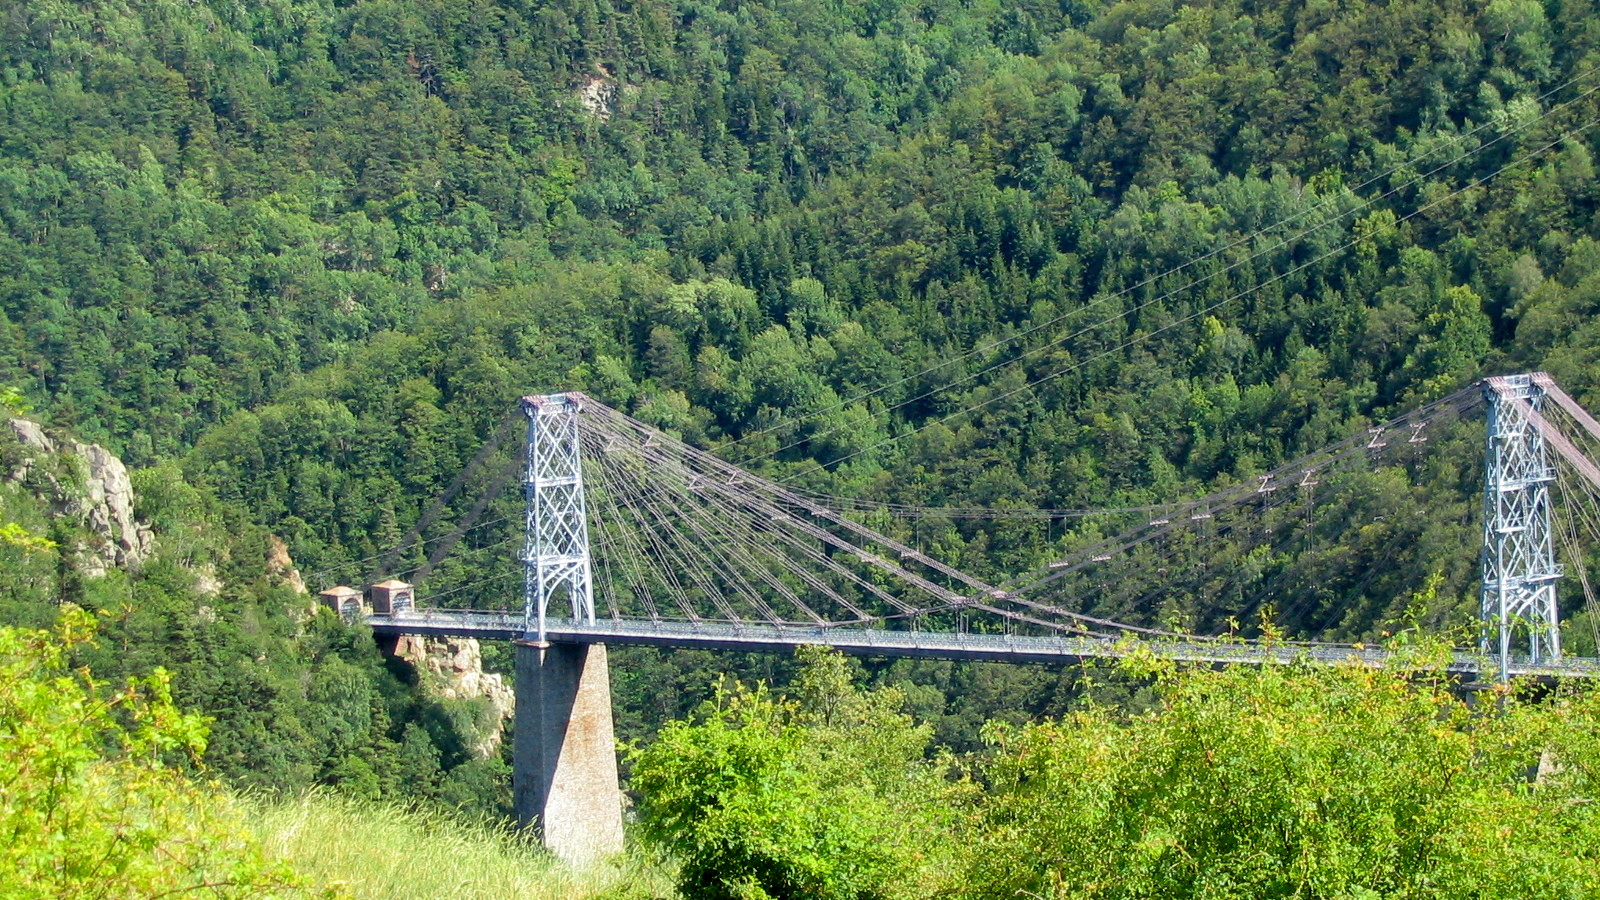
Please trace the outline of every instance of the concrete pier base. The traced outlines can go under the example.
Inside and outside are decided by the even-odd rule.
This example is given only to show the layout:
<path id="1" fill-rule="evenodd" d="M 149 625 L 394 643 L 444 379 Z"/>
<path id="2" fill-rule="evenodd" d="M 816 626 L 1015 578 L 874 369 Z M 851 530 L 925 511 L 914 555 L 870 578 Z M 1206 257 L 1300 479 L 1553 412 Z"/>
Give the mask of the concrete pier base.
<path id="1" fill-rule="evenodd" d="M 537 828 L 547 849 L 575 866 L 590 863 L 622 849 L 621 799 L 615 746 L 606 648 L 603 644 L 515 643 L 516 714 L 513 753 L 513 803 L 520 826 Z"/>

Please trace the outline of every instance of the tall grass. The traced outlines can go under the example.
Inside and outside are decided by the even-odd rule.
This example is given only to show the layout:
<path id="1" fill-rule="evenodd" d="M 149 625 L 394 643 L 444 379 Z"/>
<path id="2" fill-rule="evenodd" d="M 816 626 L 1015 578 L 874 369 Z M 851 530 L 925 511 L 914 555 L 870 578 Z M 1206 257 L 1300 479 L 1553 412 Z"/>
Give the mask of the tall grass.
<path id="1" fill-rule="evenodd" d="M 487 825 L 465 823 L 441 813 L 391 804 L 366 802 L 326 793 L 311 793 L 294 799 L 257 799 L 248 801 L 255 829 L 269 853 L 286 859 L 302 874 L 320 883 L 340 886 L 358 900 L 519 900 L 670 897 L 668 873 L 632 857 L 576 871 L 550 856 L 533 841 Z"/>

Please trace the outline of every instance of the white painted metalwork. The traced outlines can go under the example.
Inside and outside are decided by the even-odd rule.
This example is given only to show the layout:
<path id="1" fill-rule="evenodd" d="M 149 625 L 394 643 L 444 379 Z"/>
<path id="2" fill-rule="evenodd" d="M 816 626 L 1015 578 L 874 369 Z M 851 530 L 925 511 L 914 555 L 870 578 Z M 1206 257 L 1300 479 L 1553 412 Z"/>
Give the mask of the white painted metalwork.
<path id="1" fill-rule="evenodd" d="M 587 519 L 582 473 L 578 418 L 583 404 L 575 393 L 523 397 L 522 405 L 528 420 L 525 479 L 526 509 L 526 539 L 523 556 L 525 574 L 524 627 L 540 641 L 546 640 L 546 619 L 550 603 L 565 593 L 571 604 L 571 620 L 594 624 L 594 614 Z"/>
<path id="2" fill-rule="evenodd" d="M 1128 638 L 1117 640 L 1058 634 L 974 633 L 963 628 L 950 632 L 821 626 L 673 621 L 610 620 L 588 623 L 551 618 L 549 639 L 561 642 L 627 644 L 694 649 L 784 652 L 801 645 L 823 645 L 864 656 L 1031 662 L 1057 662 L 1138 654 L 1184 662 L 1215 664 L 1280 665 L 1300 662 L 1324 665 L 1358 665 L 1446 671 L 1475 681 L 1508 664 L 1510 675 L 1550 678 L 1600 678 L 1600 659 L 1571 657 L 1537 663 L 1519 654 L 1505 661 L 1460 651 L 1442 659 L 1359 645 L 1275 643 L 1219 639 L 1164 640 Z M 369 615 L 368 621 L 378 633 L 468 636 L 484 639 L 515 639 L 521 635 L 522 623 L 517 613 L 423 609 L 388 615 Z"/>
<path id="3" fill-rule="evenodd" d="M 1436 416 L 1446 421 L 1478 402 L 1470 389 L 1281 468 L 1188 504 L 1157 511 L 1144 528 L 1084 547 L 1038 572 L 999 588 L 945 565 L 779 483 L 762 479 L 577 393 L 525 397 L 522 406 L 527 417 L 525 583 L 522 623 L 526 636 L 546 642 L 553 621 L 557 638 L 573 626 L 620 629 L 638 610 L 624 610 L 627 601 L 644 606 L 652 623 L 662 621 L 661 597 L 676 603 L 687 622 L 722 621 L 736 628 L 757 624 L 739 606 L 749 604 L 759 621 L 783 630 L 798 621 L 820 628 L 851 627 L 948 610 L 988 612 L 1013 623 L 1097 639 L 1123 635 L 1185 637 L 1093 616 L 1029 594 L 1091 565 L 1110 562 L 1188 521 L 1202 520 L 1287 484 L 1310 489 L 1336 460 L 1387 446 L 1386 433 L 1408 427 L 1408 445 L 1425 446 L 1424 428 Z M 1543 416 L 1542 407 L 1577 408 L 1543 373 L 1488 378 L 1480 387 L 1489 405 L 1481 576 L 1482 658 L 1497 660 L 1498 676 L 1562 664 L 1556 590 L 1562 570 L 1555 557 L 1550 487 L 1557 455 L 1600 486 L 1600 470 Z M 601 498 L 632 517 L 633 529 L 597 521 L 606 561 L 622 567 L 625 594 L 610 580 L 599 585 L 614 625 L 597 626 L 582 464 L 587 452 L 599 460 L 592 472 Z M 1600 437 L 1600 425 L 1579 409 L 1581 424 Z M 861 601 L 882 601 L 870 610 Z"/>
<path id="4" fill-rule="evenodd" d="M 1483 625 L 1482 650 L 1498 657 L 1501 681 L 1506 680 L 1518 635 L 1526 635 L 1525 657 L 1534 665 L 1556 663 L 1561 656 L 1556 584 L 1563 571 L 1556 561 L 1551 526 L 1550 484 L 1556 475 L 1548 457 L 1545 436 L 1535 421 L 1547 395 L 1540 374 L 1488 378 L 1483 385 L 1488 404 L 1484 538 L 1482 557 L 1481 616 Z"/>

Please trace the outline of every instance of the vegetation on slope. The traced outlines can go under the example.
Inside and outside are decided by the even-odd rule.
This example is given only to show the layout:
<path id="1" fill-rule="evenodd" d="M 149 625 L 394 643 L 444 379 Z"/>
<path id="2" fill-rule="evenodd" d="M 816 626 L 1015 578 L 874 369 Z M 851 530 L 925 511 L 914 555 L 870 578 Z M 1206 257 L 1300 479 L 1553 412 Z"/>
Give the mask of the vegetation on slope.
<path id="1" fill-rule="evenodd" d="M 527 836 L 510 834 L 500 823 L 474 823 L 425 808 L 393 802 L 373 802 L 321 791 L 290 798 L 258 798 L 249 802 L 252 830 L 268 852 L 293 861 L 297 870 L 324 883 L 333 884 L 356 900 L 411 898 L 434 900 L 492 900 L 509 897 L 549 900 L 664 896 L 670 890 L 665 874 L 632 856 L 580 872 L 559 863 Z"/>
<path id="2" fill-rule="evenodd" d="M 1475 711 L 1442 680 L 1351 665 L 1338 669 L 1243 667 L 1222 673 L 1157 671 L 1158 707 L 1135 717 L 1096 707 L 1055 722 L 992 733 L 1000 750 L 986 770 L 992 792 L 978 822 L 965 895 L 986 898 L 1017 896 L 1020 890 L 1051 897 L 1155 898 L 1286 897 L 1581 897 L 1595 894 L 1600 821 L 1593 801 L 1600 784 L 1593 738 L 1600 725 L 1600 694 L 1590 688 L 1543 700 L 1511 701 L 1500 712 L 1492 695 Z"/>
<path id="3" fill-rule="evenodd" d="M 86 493 L 81 460 L 66 452 L 51 454 L 20 444 L 9 426 L 0 425 L 0 466 L 6 473 L 27 472 L 20 481 L 0 480 L 0 623 L 46 627 L 68 601 L 96 616 L 99 639 L 72 645 L 69 658 L 106 685 L 147 677 L 160 668 L 171 674 L 171 697 L 178 708 L 206 716 L 210 736 L 201 749 L 204 767 L 236 788 L 294 794 L 318 784 L 338 784 L 356 796 L 437 800 L 477 815 L 501 815 L 509 798 L 509 769 L 499 757 L 477 757 L 485 717 L 478 701 L 433 697 L 407 664 L 384 658 L 368 630 L 346 624 L 288 585 L 285 572 L 271 570 L 272 541 L 266 531 L 210 499 L 169 471 L 134 472 L 134 512 L 153 529 L 153 555 L 137 564 L 93 574 L 80 547 L 105 540 L 63 510 Z M 63 503 L 50 484 L 72 495 Z"/>
<path id="4" fill-rule="evenodd" d="M 1242 477 L 1491 369 L 1539 364 L 1590 398 L 1588 304 L 1597 263 L 1592 155 L 1594 19 L 1587 3 L 1123 2 L 964 4 L 919 0 L 858 5 L 776 0 L 727 7 L 683 0 L 280 2 L 252 7 L 161 2 L 142 7 L 40 3 L 6 22 L 0 252 L 3 370 L 46 412 L 148 465 L 170 460 L 249 519 L 279 532 L 308 570 L 351 581 L 367 574 L 485 439 L 516 396 L 537 389 L 581 388 L 664 427 L 820 489 L 901 503 L 1077 508 L 1162 501 Z M 1473 599 L 1461 559 L 1472 537 L 1435 541 L 1423 528 L 1454 516 L 1455 485 L 1424 486 L 1432 516 L 1387 518 L 1347 554 L 1348 569 L 1447 575 L 1440 621 L 1460 616 Z M 931 552 L 985 575 L 1026 569 L 1074 534 L 1042 523 L 931 520 L 913 536 Z M 503 527 L 468 541 L 432 582 L 453 603 L 488 603 L 505 595 Z M 1329 605 L 1361 612 L 1323 627 L 1325 609 L 1284 626 L 1371 639 L 1408 589 L 1340 580 Z"/>
<path id="5" fill-rule="evenodd" d="M 243 811 L 223 791 L 187 780 L 175 767 L 198 759 L 206 747 L 206 730 L 202 717 L 180 711 L 172 701 L 169 677 L 163 670 L 116 686 L 99 682 L 85 670 L 69 665 L 68 654 L 93 640 L 94 622 L 86 613 L 68 608 L 53 632 L 0 627 L 0 780 L 0 896 L 19 899 L 144 898 L 199 894 L 220 898 L 312 896 L 316 894 L 286 866 L 273 860 L 250 834 Z"/>
<path id="6" fill-rule="evenodd" d="M 634 783 L 644 791 L 640 834 L 681 859 L 681 896 L 717 900 L 765 898 L 1193 898 L 1579 898 L 1600 892 L 1600 741 L 1600 690 L 1573 687 L 1539 698 L 1494 694 L 1475 707 L 1461 701 L 1447 681 L 1415 671 L 1300 665 L 1203 670 L 1137 657 L 1123 663 L 1124 674 L 1147 681 L 1153 701 L 1140 713 L 1088 702 L 1058 720 L 988 729 L 992 752 L 963 762 L 924 756 L 928 732 L 898 711 L 902 694 L 852 688 L 839 657 L 814 654 L 793 699 L 734 689 L 691 721 L 674 723 L 634 757 Z M 1413 648 L 1418 666 L 1436 651 Z"/>
<path id="7" fill-rule="evenodd" d="M 640 834 L 677 856 L 681 865 L 677 887 L 685 898 L 817 897 L 827 900 L 892 896 L 925 897 L 940 894 L 942 872 L 956 860 L 955 847 L 945 839 L 972 799 L 970 784 L 944 781 L 950 760 L 924 761 L 933 730 L 901 712 L 903 697 L 895 688 L 865 693 L 853 690 L 843 656 L 817 648 L 802 648 L 803 668 L 795 684 L 798 701 L 733 684 L 704 707 L 696 719 L 670 722 L 654 742 L 632 754 L 632 787 L 641 794 Z"/>
<path id="8" fill-rule="evenodd" d="M 1487 372 L 1541 366 L 1593 402 L 1600 244 L 1594 171 L 1597 16 L 1589 0 L 946 2 L 490 0 L 77 3 L 40 0 L 0 18 L 0 384 L 15 385 L 48 420 L 125 454 L 166 548 L 141 572 L 84 578 L 68 555 L 0 545 L 4 620 L 39 625 L 63 598 L 110 616 L 95 668 L 108 678 L 173 667 L 180 701 L 217 719 L 208 762 L 234 782 L 293 790 L 315 782 L 491 808 L 503 797 L 504 766 L 461 753 L 469 711 L 432 703 L 390 673 L 362 635 L 315 617 L 261 569 L 276 534 L 319 586 L 366 577 L 485 440 L 517 395 L 579 388 L 724 455 L 821 491 L 916 505 L 1082 508 L 1164 501 L 1237 480 Z M 1292 547 L 1261 560 L 1263 575 L 1318 587 L 1314 604 L 1278 623 L 1294 634 L 1374 640 L 1424 578 L 1444 576 L 1428 624 L 1456 624 L 1473 614 L 1473 444 L 1462 439 L 1416 481 L 1373 472 L 1349 516 L 1359 527 L 1317 556 Z M 977 725 L 1024 694 L 1031 714 L 1065 711 L 1075 676 L 903 663 L 880 673 L 937 724 L 940 742 L 975 747 Z M 1025 569 L 1094 533 L 1101 523 L 933 519 L 877 523 L 947 561 L 985 576 Z M 640 735 L 696 704 L 716 663 L 694 653 L 618 658 L 625 733 Z M 502 503 L 435 573 L 423 600 L 498 605 L 509 592 L 516 512 Z M 1249 606 L 1204 609 L 1131 610 L 1188 624 L 1251 617 Z M 6 516 L 48 538 L 48 513 L 8 493 Z M 215 597 L 198 588 L 207 565 L 224 585 Z"/>

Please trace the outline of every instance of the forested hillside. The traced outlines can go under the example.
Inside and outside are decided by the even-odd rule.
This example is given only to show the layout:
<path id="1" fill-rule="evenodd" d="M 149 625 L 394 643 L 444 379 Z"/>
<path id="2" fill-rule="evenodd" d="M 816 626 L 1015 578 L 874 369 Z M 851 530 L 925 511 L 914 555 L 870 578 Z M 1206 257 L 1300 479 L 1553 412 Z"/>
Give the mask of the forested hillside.
<path id="1" fill-rule="evenodd" d="M 150 488 L 151 516 L 187 522 L 190 508 L 260 544 L 277 534 L 316 588 L 367 577 L 526 393 L 578 388 L 746 465 L 836 495 L 925 506 L 1108 507 L 1194 497 L 1496 371 L 1546 367 L 1582 401 L 1596 400 L 1600 246 L 1593 150 L 1600 107 L 1600 18 L 1585 0 L 1319 0 L 912 2 L 618 0 L 293 0 L 114 3 L 7 2 L 0 33 L 0 375 L 47 420 L 120 453 Z M 1425 612 L 1433 625 L 1464 622 L 1473 607 L 1472 444 L 1464 439 L 1432 476 L 1404 486 L 1375 474 L 1358 538 L 1290 579 L 1331 586 L 1322 605 L 1284 627 L 1334 638 L 1374 638 L 1433 573 L 1443 577 Z M 1032 567 L 1094 523 L 928 519 L 877 523 L 985 577 Z M 511 520 L 468 538 L 432 584 L 451 603 L 508 602 Z M 643 660 L 623 698 L 645 720 L 679 711 L 695 692 L 672 679 L 690 657 Z M 938 670 L 928 708 L 969 741 L 980 713 L 943 707 L 967 675 Z M 234 577 L 219 609 L 244 617 L 257 603 Z M 1029 696 L 1035 712 L 1060 708 L 1041 675 Z M 93 588 L 61 579 L 69 598 L 104 606 Z M 183 637 L 162 632 L 147 649 L 154 659 Z M 441 727 L 417 758 L 440 758 Z M 324 761 L 283 762 L 315 778 Z"/>
<path id="2" fill-rule="evenodd" d="M 509 773 L 496 747 L 483 748 L 485 733 L 499 733 L 500 719 L 481 698 L 446 698 L 409 661 L 383 656 L 369 629 L 348 625 L 309 598 L 268 531 L 183 483 L 169 467 L 144 470 L 119 487 L 120 463 L 104 463 L 101 450 L 66 440 L 47 450 L 13 423 L 0 426 L 0 626 L 45 627 L 65 615 L 73 626 L 56 655 L 103 690 L 130 680 L 156 677 L 177 707 L 196 716 L 195 751 L 163 760 L 186 772 L 194 765 L 244 791 L 299 792 L 317 784 L 336 784 L 366 800 L 436 800 L 479 816 L 505 813 Z M 122 488 L 108 503 L 106 487 Z M 100 457 L 99 472 L 86 460 Z"/>

